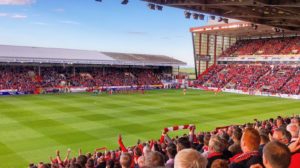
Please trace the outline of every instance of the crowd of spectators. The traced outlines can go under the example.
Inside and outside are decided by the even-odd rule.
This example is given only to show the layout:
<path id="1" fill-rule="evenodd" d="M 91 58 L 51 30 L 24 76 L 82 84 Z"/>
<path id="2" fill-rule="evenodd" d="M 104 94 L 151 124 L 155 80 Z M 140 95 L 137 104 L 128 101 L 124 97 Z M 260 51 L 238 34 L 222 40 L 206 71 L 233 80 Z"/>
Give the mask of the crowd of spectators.
<path id="1" fill-rule="evenodd" d="M 292 94 L 296 94 L 300 92 L 300 86 L 299 88 L 300 82 L 300 69 L 298 66 L 298 69 L 295 74 L 296 74 L 293 78 L 286 83 L 287 84 L 283 86 L 282 91 L 283 93 Z"/>
<path id="2" fill-rule="evenodd" d="M 262 65 L 240 65 L 242 70 L 237 73 L 236 74 L 226 86 L 226 88 L 234 88 L 240 90 L 247 90 L 256 83 L 261 76 L 265 74 L 270 70 L 270 66 Z"/>
<path id="3" fill-rule="evenodd" d="M 255 39 L 239 40 L 234 44 L 224 51 L 221 55 L 221 56 L 226 57 L 230 56 L 247 55 L 270 55 L 291 54 L 299 54 L 300 52 L 300 37 L 287 37 L 283 38 L 273 38 Z"/>
<path id="4" fill-rule="evenodd" d="M 70 68 L 56 67 L 41 67 L 38 71 L 38 68 L 34 67 L 12 67 L 7 66 L 3 67 L 0 67 L 0 90 L 5 90 L 14 89 L 19 91 L 34 92 L 36 88 L 41 88 L 70 87 L 91 87 L 98 86 L 96 87 L 107 86 L 121 86 L 144 85 L 160 85 L 163 74 L 162 70 L 157 69 L 127 68 L 88 68 L 84 69 L 77 68 L 75 71 Z"/>
<path id="5" fill-rule="evenodd" d="M 160 140 L 152 140 L 142 143 L 139 141 L 135 146 L 127 147 L 123 144 L 121 134 L 118 140 L 120 147 L 119 149 L 102 152 L 95 150 L 95 152 L 84 154 L 80 151 L 78 157 L 70 157 L 70 150 L 68 150 L 66 158 L 62 159 L 58 150 L 55 157 L 50 159 L 50 163 L 46 164 L 41 162 L 38 165 L 30 164 L 28 168 L 153 168 L 157 167 L 166 168 L 264 168 L 298 168 L 300 165 L 300 119 L 298 116 L 292 117 L 284 117 L 279 116 L 275 119 L 271 118 L 263 121 L 254 120 L 254 122 L 241 125 L 235 125 L 217 128 L 213 131 L 209 132 L 196 132 L 195 127 L 191 127 L 188 134 L 178 137 L 170 138 L 167 132 L 162 132 Z"/>
<path id="6" fill-rule="evenodd" d="M 195 86 L 200 86 L 222 88 L 242 90 L 244 91 L 255 90 L 262 92 L 277 93 L 288 94 L 292 94 L 296 95 L 299 94 L 300 88 L 300 69 L 299 65 L 282 65 L 260 64 L 229 64 L 227 65 L 217 65 L 213 67 L 210 71 L 203 75 L 195 82 Z"/>
<path id="7" fill-rule="evenodd" d="M 285 48 L 281 50 L 281 54 L 288 54 L 292 53 L 295 54 L 299 54 L 300 52 L 300 37 L 295 37 L 291 39 L 288 44 Z"/>
<path id="8" fill-rule="evenodd" d="M 262 91 L 267 91 L 273 93 L 283 92 L 282 91 L 281 89 L 289 80 L 294 78 L 296 74 L 296 68 L 292 66 L 284 65 L 277 65 L 273 67 L 272 67 L 268 74 L 261 77 L 253 86 L 254 88 L 259 89 Z"/>
<path id="9" fill-rule="evenodd" d="M 33 84 L 32 77 L 30 75 L 32 71 L 31 69 L 23 68 L 13 69 L 6 67 L 0 67 L 0 90 L 11 89 L 16 89 L 25 91 L 32 90 L 35 88 Z"/>

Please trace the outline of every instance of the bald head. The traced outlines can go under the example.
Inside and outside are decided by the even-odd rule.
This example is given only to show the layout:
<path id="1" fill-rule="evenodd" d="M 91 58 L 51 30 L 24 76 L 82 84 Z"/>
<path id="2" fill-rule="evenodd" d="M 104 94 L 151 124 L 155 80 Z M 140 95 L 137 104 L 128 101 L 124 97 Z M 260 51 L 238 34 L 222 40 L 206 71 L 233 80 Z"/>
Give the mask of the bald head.
<path id="1" fill-rule="evenodd" d="M 299 128 L 298 124 L 292 123 L 287 126 L 287 131 L 289 131 L 293 139 L 294 138 L 298 138 L 299 136 Z"/>
<path id="2" fill-rule="evenodd" d="M 207 164 L 207 159 L 203 157 L 200 153 L 193 149 L 184 149 L 179 152 L 178 153 L 175 158 L 174 168 L 206 168 Z"/>
<path id="3" fill-rule="evenodd" d="M 164 166 L 164 158 L 162 154 L 159 152 L 155 151 L 153 152 L 149 152 L 145 157 L 145 166 L 148 167 L 157 167 Z"/>
<path id="4" fill-rule="evenodd" d="M 148 145 L 147 145 L 143 147 L 143 155 L 145 156 L 149 153 L 151 152 L 150 146 Z"/>

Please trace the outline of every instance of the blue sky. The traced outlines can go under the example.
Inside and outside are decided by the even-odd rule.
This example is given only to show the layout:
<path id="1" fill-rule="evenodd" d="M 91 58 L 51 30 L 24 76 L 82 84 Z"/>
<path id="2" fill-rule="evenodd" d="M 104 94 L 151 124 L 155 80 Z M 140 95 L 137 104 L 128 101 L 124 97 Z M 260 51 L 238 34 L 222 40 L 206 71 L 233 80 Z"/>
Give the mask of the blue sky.
<path id="1" fill-rule="evenodd" d="M 128 5 L 120 5 L 121 0 L 104 0 L 100 3 L 93 0 L 0 0 L 0 44 L 50 47 L 94 50 L 116 52 L 142 53 L 149 54 L 161 54 L 168 55 L 186 62 L 192 66 L 193 64 L 193 52 L 191 36 L 188 28 L 207 24 L 207 21 L 202 21 L 184 18 L 184 11 L 179 9 L 164 7 L 162 11 L 157 11 L 149 10 L 146 3 L 140 0 L 129 0 Z"/>

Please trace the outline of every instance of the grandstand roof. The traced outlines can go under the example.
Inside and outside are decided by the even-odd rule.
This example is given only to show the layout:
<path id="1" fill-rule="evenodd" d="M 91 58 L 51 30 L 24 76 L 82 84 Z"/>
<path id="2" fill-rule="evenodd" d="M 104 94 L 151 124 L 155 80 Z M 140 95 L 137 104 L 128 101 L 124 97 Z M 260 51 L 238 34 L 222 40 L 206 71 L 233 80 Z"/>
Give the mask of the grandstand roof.
<path id="1" fill-rule="evenodd" d="M 268 25 L 274 27 L 278 27 L 290 30 L 300 31 L 300 0 L 142 0 L 144 1 L 169 6 L 198 12 L 210 14 L 216 16 L 221 16 L 259 24 L 263 24 Z"/>
<path id="2" fill-rule="evenodd" d="M 232 22 L 234 23 L 223 24 L 211 25 L 207 26 L 195 27 L 190 29 L 191 32 L 208 34 L 212 35 L 231 36 L 235 37 L 246 36 L 260 36 L 269 35 L 267 36 L 274 35 L 282 35 L 282 32 L 275 32 L 272 28 L 272 27 L 265 25 L 257 25 L 257 28 L 255 29 L 253 24 L 249 22 Z M 290 34 L 297 34 L 297 31 L 285 30 L 284 35 Z"/>
<path id="3" fill-rule="evenodd" d="M 118 53 L 105 52 L 82 50 L 68 49 L 54 48 L 32 47 L 22 46 L 18 46 L 0 45 L 0 62 L 5 62 L 28 63 L 55 63 L 78 64 L 98 64 L 121 65 L 138 65 L 161 66 L 177 66 L 186 65 L 186 63 L 170 57 L 162 55 L 150 55 L 140 54 Z"/>

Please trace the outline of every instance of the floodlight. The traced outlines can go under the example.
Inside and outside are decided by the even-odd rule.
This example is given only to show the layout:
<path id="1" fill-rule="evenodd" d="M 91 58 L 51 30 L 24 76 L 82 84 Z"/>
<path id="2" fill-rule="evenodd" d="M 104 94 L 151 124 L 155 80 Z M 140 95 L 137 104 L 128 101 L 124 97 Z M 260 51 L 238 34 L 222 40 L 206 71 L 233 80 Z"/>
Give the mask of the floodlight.
<path id="1" fill-rule="evenodd" d="M 193 17 L 196 21 L 198 19 L 199 15 L 197 13 L 193 13 Z"/>
<path id="2" fill-rule="evenodd" d="M 199 18 L 200 20 L 204 20 L 205 16 L 204 14 L 199 14 Z"/>
<path id="3" fill-rule="evenodd" d="M 156 5 L 152 4 L 149 3 L 148 5 L 149 9 L 154 10 L 155 10 L 155 6 Z"/>
<path id="4" fill-rule="evenodd" d="M 224 21 L 223 20 L 223 18 L 221 17 L 219 17 L 218 22 Z"/>
<path id="5" fill-rule="evenodd" d="M 185 18 L 190 19 L 191 13 L 188 11 L 186 11 L 184 12 Z"/>
<path id="6" fill-rule="evenodd" d="M 124 0 L 120 3 L 123 5 L 127 5 L 129 1 L 130 0 Z"/>
<path id="7" fill-rule="evenodd" d="M 160 11 L 162 11 L 163 7 L 164 6 L 156 5 L 156 9 Z"/>

